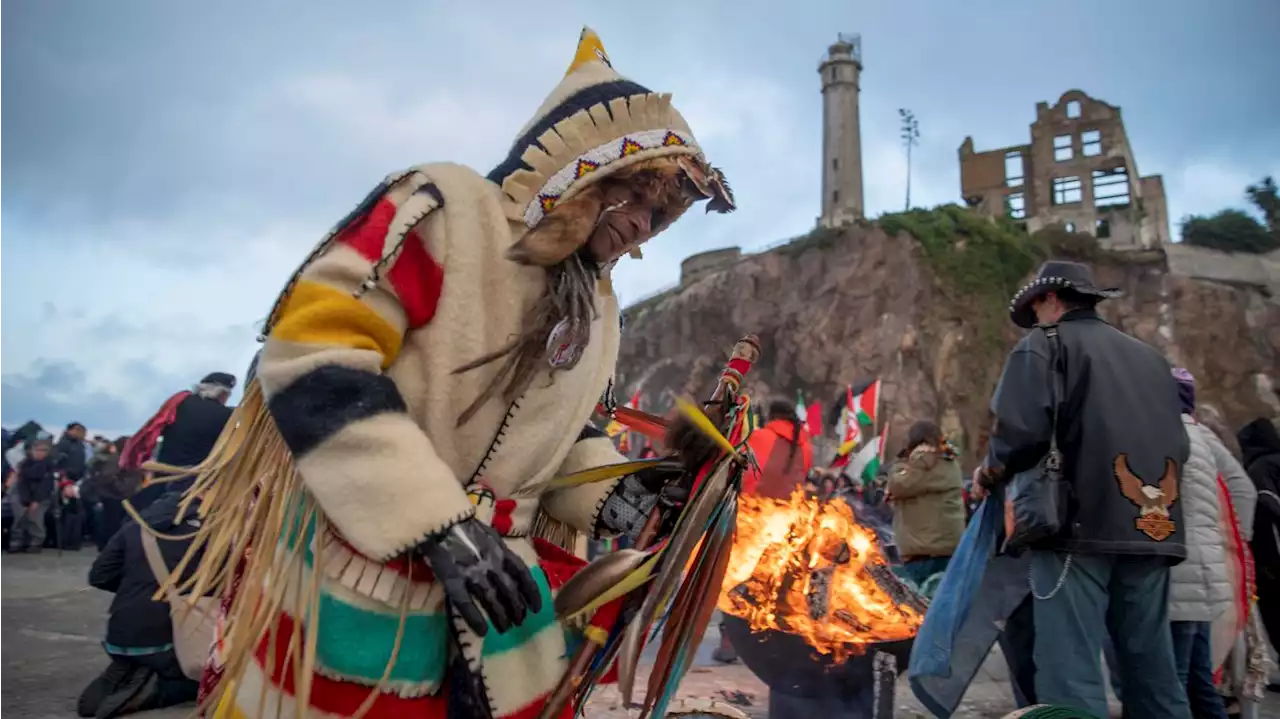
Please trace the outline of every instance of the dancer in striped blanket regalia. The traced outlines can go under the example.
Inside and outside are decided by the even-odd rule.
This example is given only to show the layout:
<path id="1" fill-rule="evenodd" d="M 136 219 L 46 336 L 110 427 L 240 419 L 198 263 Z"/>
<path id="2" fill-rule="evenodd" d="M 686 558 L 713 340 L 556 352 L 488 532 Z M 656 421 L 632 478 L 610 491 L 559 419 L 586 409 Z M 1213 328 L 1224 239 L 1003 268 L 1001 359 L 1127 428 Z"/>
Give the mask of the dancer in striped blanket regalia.
<path id="1" fill-rule="evenodd" d="M 485 176 L 455 164 L 427 164 L 387 177 L 304 261 L 270 313 L 254 382 L 188 494 L 204 521 L 193 550 L 204 554 L 194 580 L 180 591 L 221 596 L 222 609 L 204 692 L 206 710 L 219 717 L 535 717 L 564 671 L 574 632 L 556 620 L 551 597 L 583 562 L 571 553 L 577 535 L 638 534 L 661 486 L 682 469 L 649 459 L 618 478 L 530 493 L 530 488 L 575 471 L 625 461 L 589 420 L 614 371 L 620 330 L 619 308 L 610 286 L 610 267 L 705 199 L 709 210 L 732 211 L 732 194 L 669 99 L 616 74 L 596 34 L 584 29 L 572 65 L 498 166 Z"/>

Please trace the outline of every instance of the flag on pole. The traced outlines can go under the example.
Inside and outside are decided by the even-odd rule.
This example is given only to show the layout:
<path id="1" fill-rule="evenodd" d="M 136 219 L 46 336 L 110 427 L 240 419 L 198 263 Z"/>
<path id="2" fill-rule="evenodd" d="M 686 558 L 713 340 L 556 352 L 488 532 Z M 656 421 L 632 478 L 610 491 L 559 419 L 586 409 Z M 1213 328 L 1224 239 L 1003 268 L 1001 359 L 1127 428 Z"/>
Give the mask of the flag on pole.
<path id="1" fill-rule="evenodd" d="M 797 390 L 796 411 L 797 419 L 802 423 L 807 423 L 807 411 L 802 392 Z"/>
<path id="2" fill-rule="evenodd" d="M 881 434 L 865 444 L 849 461 L 850 467 L 849 475 L 859 477 L 864 486 L 874 480 L 878 473 L 884 455 L 885 441 L 887 434 L 888 428 L 887 423 Z"/>
<path id="3" fill-rule="evenodd" d="M 859 422 L 874 425 L 878 418 L 880 387 L 880 379 L 874 381 L 850 402 L 852 410 L 856 413 Z"/>
<path id="4" fill-rule="evenodd" d="M 861 427 L 865 425 L 876 426 L 879 408 L 880 380 L 875 380 L 856 396 L 852 394 L 851 387 L 847 388 L 847 411 L 850 417 L 848 424 L 846 441 L 851 440 L 856 444 L 861 438 Z"/>

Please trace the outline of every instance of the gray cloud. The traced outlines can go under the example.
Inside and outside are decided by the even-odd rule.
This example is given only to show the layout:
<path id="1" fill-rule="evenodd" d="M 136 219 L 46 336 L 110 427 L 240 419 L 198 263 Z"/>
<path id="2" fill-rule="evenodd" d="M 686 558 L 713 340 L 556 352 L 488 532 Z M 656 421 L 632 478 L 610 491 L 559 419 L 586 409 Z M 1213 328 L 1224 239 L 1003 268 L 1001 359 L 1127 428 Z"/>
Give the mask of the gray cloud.
<path id="1" fill-rule="evenodd" d="M 751 249 L 806 232 L 818 213 L 821 102 L 816 63 L 837 29 L 864 35 L 863 134 L 867 209 L 872 214 L 901 207 L 906 168 L 897 137 L 897 107 L 914 109 L 924 134 L 912 168 L 914 205 L 958 200 L 957 146 L 967 134 L 982 148 L 1024 142 L 1036 106 L 1075 86 L 1121 107 L 1142 172 L 1165 174 L 1172 217 L 1242 202 L 1242 183 L 1280 169 L 1280 96 L 1267 91 L 1280 58 L 1272 36 L 1280 21 L 1280 3 L 1208 5 L 1187 0 L 1120 4 L 1091 0 L 1064 4 L 937 1 L 914 7 L 818 0 L 782 13 L 764 1 L 648 4 L 645 11 L 567 0 L 551 15 L 537 5 L 449 4 L 392 0 L 375 11 L 345 2 L 184 4 L 153 0 L 77 3 L 13 0 L 4 4 L 1 78 L 8 107 L 2 129 L 12 139 L 4 160 L 3 226 L 8 264 L 3 279 L 5 421 L 79 419 L 113 426 L 141 421 L 163 397 L 211 370 L 241 371 L 252 355 L 254 329 L 289 274 L 322 233 L 386 173 L 411 164 L 445 160 L 490 167 L 563 71 L 582 20 L 599 30 L 619 70 L 654 89 L 672 92 L 712 159 L 730 175 L 742 209 L 729 217 L 692 214 L 646 248 L 644 261 L 620 264 L 614 286 L 627 301 L 676 281 L 680 259 L 693 252 L 731 244 Z"/>
<path id="2" fill-rule="evenodd" d="M 0 385 L 4 397 L 2 419 L 6 425 L 13 426 L 33 419 L 48 427 L 62 427 L 71 422 L 80 422 L 91 428 L 115 430 L 140 425 L 142 419 L 122 397 L 87 387 L 85 371 L 73 363 L 59 360 L 37 361 L 31 373 L 3 375 Z"/>

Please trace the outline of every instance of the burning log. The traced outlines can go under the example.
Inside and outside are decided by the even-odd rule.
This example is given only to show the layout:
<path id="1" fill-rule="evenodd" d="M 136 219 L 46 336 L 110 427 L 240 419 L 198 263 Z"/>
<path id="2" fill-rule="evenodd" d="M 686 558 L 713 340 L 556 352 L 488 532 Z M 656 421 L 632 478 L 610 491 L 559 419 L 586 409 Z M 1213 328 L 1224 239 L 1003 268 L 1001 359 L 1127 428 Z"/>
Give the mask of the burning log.
<path id="1" fill-rule="evenodd" d="M 922 617 L 927 610 L 928 602 L 893 573 L 887 565 L 876 564 L 867 566 L 865 570 L 890 597 L 894 603 L 900 607 L 908 608 Z"/>

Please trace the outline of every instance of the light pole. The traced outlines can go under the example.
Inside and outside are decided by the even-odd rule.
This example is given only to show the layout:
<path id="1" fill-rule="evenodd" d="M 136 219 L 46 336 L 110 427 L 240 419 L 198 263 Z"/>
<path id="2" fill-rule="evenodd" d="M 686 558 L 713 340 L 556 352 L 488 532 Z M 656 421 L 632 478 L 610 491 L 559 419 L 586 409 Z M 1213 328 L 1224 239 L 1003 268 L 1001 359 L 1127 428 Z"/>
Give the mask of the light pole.
<path id="1" fill-rule="evenodd" d="M 906 194 L 905 211 L 910 211 L 911 163 L 912 147 L 918 144 L 919 135 L 918 122 L 912 111 L 900 108 L 899 112 L 901 123 L 901 138 L 906 148 L 907 160 L 907 171 Z"/>

